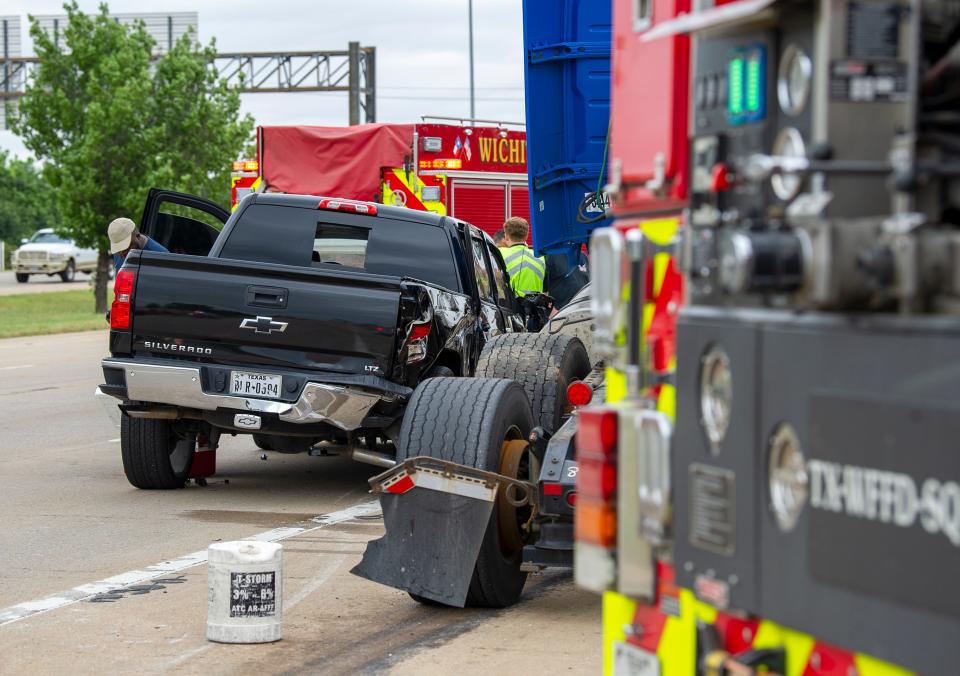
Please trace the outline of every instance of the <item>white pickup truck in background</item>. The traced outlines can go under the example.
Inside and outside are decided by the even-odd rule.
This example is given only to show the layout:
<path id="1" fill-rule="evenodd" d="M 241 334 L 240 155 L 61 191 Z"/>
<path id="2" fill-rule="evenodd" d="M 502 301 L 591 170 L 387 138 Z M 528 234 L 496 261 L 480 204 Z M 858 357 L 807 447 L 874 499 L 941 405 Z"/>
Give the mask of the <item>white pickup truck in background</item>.
<path id="1" fill-rule="evenodd" d="M 18 282 L 26 284 L 31 274 L 45 274 L 50 277 L 57 273 L 63 282 L 73 282 L 77 271 L 93 274 L 97 266 L 97 252 L 93 249 L 82 249 L 77 247 L 75 243 L 56 234 L 52 228 L 38 230 L 29 240 L 24 239 L 21 246 L 11 254 L 11 264 Z"/>

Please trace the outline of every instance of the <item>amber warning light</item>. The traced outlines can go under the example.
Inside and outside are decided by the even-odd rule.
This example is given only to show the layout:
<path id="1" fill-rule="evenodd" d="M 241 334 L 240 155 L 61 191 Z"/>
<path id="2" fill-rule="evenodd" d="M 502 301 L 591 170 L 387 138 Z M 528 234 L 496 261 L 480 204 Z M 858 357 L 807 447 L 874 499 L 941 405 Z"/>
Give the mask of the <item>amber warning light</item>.
<path id="1" fill-rule="evenodd" d="M 458 159 L 435 159 L 431 160 L 419 160 L 419 169 L 458 169 L 462 168 L 462 160 Z"/>
<path id="2" fill-rule="evenodd" d="M 242 160 L 240 161 L 235 161 L 232 166 L 234 172 L 259 172 L 259 162 L 255 160 Z"/>

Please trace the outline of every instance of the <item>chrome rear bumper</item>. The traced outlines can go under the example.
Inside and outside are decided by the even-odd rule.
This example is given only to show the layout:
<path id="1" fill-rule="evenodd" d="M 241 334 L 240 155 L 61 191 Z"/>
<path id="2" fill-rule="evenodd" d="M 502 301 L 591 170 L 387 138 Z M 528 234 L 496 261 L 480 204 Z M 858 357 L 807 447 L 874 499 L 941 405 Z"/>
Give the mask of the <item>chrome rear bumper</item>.
<path id="1" fill-rule="evenodd" d="M 311 382 L 306 383 L 297 401 L 287 402 L 221 394 L 211 394 L 203 391 L 200 369 L 195 367 L 143 364 L 108 358 L 101 361 L 103 367 L 124 370 L 127 397 L 130 401 L 147 402 L 207 411 L 225 409 L 258 413 L 277 414 L 281 421 L 300 424 L 326 422 L 346 431 L 356 430 L 377 402 L 390 399 L 389 395 L 373 393 L 352 387 Z"/>

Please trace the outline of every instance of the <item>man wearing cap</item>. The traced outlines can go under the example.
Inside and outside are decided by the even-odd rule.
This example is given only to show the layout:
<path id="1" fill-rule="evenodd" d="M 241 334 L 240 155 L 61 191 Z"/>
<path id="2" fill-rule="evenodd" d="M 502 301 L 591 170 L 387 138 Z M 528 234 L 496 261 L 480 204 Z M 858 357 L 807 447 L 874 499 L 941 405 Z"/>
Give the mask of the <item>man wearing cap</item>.
<path id="1" fill-rule="evenodd" d="M 108 234 L 110 241 L 110 249 L 116 270 L 120 269 L 128 252 L 132 249 L 160 252 L 169 252 L 165 247 L 143 234 L 137 231 L 134 222 L 128 218 L 121 217 L 113 220 L 108 227 Z"/>

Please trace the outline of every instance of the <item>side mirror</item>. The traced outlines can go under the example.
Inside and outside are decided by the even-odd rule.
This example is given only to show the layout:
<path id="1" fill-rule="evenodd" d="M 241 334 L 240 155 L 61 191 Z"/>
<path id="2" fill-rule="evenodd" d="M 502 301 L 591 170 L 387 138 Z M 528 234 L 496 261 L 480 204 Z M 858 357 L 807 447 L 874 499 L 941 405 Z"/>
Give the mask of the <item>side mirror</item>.
<path id="1" fill-rule="evenodd" d="M 27 244 L 29 241 L 29 239 L 27 238 L 22 238 L 20 243 L 23 245 Z"/>

